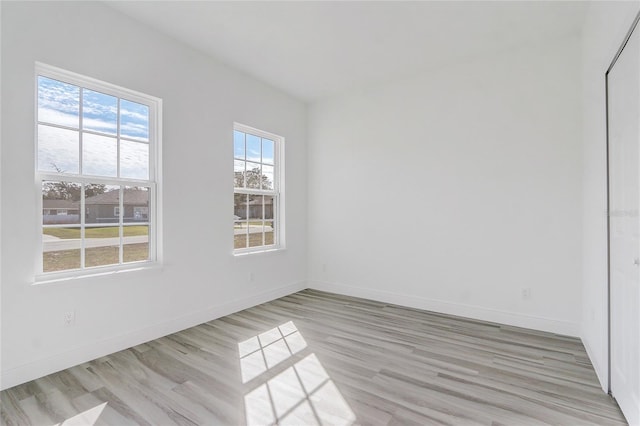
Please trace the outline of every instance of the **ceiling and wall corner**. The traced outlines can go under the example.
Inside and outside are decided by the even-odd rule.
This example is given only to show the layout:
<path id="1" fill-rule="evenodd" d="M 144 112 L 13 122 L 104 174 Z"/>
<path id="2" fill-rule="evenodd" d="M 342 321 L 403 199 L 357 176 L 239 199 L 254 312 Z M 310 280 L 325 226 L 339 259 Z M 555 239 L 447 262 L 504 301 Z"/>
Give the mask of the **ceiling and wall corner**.
<path id="1" fill-rule="evenodd" d="M 538 2 L 450 1 L 398 2 L 394 1 L 370 2 L 194 2 L 137 2 L 106 1 L 108 5 L 220 60 L 307 102 L 311 102 L 368 86 L 393 81 L 463 61 L 467 61 L 580 32 L 587 3 L 578 1 Z"/>

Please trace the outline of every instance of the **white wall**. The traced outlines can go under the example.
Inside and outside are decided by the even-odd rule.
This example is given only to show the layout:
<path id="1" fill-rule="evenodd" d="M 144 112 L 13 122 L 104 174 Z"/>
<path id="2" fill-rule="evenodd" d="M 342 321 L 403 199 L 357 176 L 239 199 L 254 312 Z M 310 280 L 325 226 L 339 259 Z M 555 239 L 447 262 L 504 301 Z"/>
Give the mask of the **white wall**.
<path id="1" fill-rule="evenodd" d="M 8 387 L 96 357 L 287 294 L 306 287 L 306 188 L 306 105 L 233 70 L 98 3 L 56 3 L 2 2 L 2 254 L 2 388 Z M 37 255 L 34 251 L 39 234 L 36 206 L 37 187 L 34 183 L 34 61 L 39 61 L 162 98 L 164 102 L 164 268 L 43 285 L 33 285 Z M 232 125 L 236 121 L 286 137 L 286 178 L 287 250 L 276 254 L 232 257 Z M 64 310 L 76 309 L 76 327 L 62 328 Z M 185 217 L 185 212 L 198 212 L 202 220 Z M 249 282 L 249 271 L 255 272 L 255 281 Z"/>
<path id="2" fill-rule="evenodd" d="M 608 388 L 607 291 L 606 180 L 606 148 L 605 73 L 622 42 L 640 7 L 640 2 L 593 2 L 588 10 L 583 31 L 582 59 L 584 124 L 583 129 L 584 206 L 583 211 L 583 264 L 582 339 L 604 390 Z"/>
<path id="3" fill-rule="evenodd" d="M 573 335 L 579 335 L 581 288 L 581 205 L 582 155 L 581 150 L 580 43 L 577 35 L 538 46 L 530 46 L 479 61 L 464 64 L 310 105 L 309 112 L 309 274 L 312 287 L 465 316 Z M 523 301 L 522 288 L 531 288 L 531 298 Z"/>

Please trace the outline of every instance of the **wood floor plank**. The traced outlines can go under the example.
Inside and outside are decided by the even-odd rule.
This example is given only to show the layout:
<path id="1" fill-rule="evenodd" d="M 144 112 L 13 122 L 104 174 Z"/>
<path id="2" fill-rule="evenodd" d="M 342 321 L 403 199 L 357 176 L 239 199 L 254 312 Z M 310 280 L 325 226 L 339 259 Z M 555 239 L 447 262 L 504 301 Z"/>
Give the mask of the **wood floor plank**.
<path id="1" fill-rule="evenodd" d="M 7 392 L 2 392 L 0 395 L 0 403 L 2 408 L 1 413 L 2 424 L 4 425 L 11 426 L 24 424 L 28 424 L 30 422 L 26 413 L 23 409 L 18 398 L 18 394 Z"/>
<path id="2" fill-rule="evenodd" d="M 134 420 L 120 414 L 112 405 L 96 396 L 92 391 L 76 398 L 72 402 L 77 411 L 81 413 L 86 413 L 89 422 L 84 422 L 81 424 L 91 424 L 90 420 L 94 420 L 96 426 L 109 425 L 132 426 L 137 425 Z M 92 412 L 97 410 L 97 413 Z"/>
<path id="3" fill-rule="evenodd" d="M 602 392 L 582 343 L 576 338 L 425 311 L 312 290 L 305 290 L 39 379 L 0 392 L 2 424 L 10 425 L 51 425 L 69 420 L 73 423 L 93 422 L 97 425 L 272 425 L 276 424 L 395 425 L 626 425 L 616 402 Z"/>
<path id="4" fill-rule="evenodd" d="M 47 412 L 46 404 L 42 404 L 34 395 L 23 399 L 19 402 L 21 409 L 26 415 L 28 420 L 26 424 L 40 425 L 47 424 L 51 425 L 52 424 L 58 423 L 57 419 L 51 416 L 51 413 Z M 5 415 L 2 416 L 4 419 Z"/>

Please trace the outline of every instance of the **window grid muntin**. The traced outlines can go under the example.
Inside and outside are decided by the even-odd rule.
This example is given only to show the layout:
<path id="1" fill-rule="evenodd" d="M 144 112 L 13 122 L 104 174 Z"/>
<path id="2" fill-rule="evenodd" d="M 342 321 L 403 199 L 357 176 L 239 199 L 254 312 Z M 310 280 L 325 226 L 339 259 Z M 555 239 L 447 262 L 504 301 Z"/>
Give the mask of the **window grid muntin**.
<path id="1" fill-rule="evenodd" d="M 82 76 L 36 62 L 35 96 L 36 116 L 35 124 L 36 146 L 35 167 L 36 179 L 41 187 L 43 181 L 71 182 L 81 185 L 80 224 L 64 225 L 42 224 L 42 193 L 39 197 L 40 201 L 39 224 L 41 231 L 39 251 L 40 255 L 40 274 L 56 277 L 75 276 L 78 271 L 90 271 L 96 268 L 111 270 L 128 269 L 121 267 L 140 262 L 123 262 L 123 227 L 138 224 L 148 227 L 148 261 L 158 261 L 158 249 L 156 238 L 159 215 L 157 200 L 157 172 L 159 164 L 158 156 L 160 100 L 150 96 L 142 94 L 88 77 Z M 131 186 L 148 187 L 148 205 L 147 222 L 132 223 L 124 224 L 122 219 L 123 211 L 123 196 L 119 196 L 120 216 L 118 223 L 101 223 L 97 224 L 85 223 L 85 186 L 88 182 L 119 186 L 121 195 L 124 187 Z M 38 129 L 40 125 L 72 131 L 78 134 L 78 173 L 40 171 L 38 161 Z M 78 89 L 78 127 L 69 126 L 40 120 L 38 76 L 60 82 Z M 43 272 L 43 250 L 42 229 L 80 226 L 81 258 L 81 268 L 59 270 L 48 272 Z M 83 150 L 82 139 L 84 133 L 115 138 L 117 142 L 117 176 L 89 175 L 83 174 Z M 83 128 L 84 89 L 115 97 L 118 101 L 117 118 L 117 135 Z M 86 236 L 85 229 L 99 227 L 119 227 L 119 263 L 93 267 L 85 267 Z M 120 177 L 120 140 L 136 143 L 142 143 L 148 146 L 147 168 L 148 172 L 148 179 Z M 148 134 L 146 139 L 121 136 L 121 111 L 120 104 L 122 100 L 145 106 L 148 114 L 146 123 Z"/>
<path id="2" fill-rule="evenodd" d="M 80 234 L 80 268 L 68 269 L 58 271 L 42 272 L 48 274 L 54 274 L 60 272 L 69 272 L 85 270 L 91 270 L 98 268 L 127 265 L 147 261 L 152 261 L 152 249 L 153 239 L 151 231 L 152 227 L 151 220 L 148 222 L 124 222 L 124 191 L 128 185 L 118 185 L 119 197 L 119 206 L 113 206 L 120 209 L 117 223 L 86 223 L 86 202 L 85 183 L 81 183 L 73 180 L 63 179 L 47 179 L 47 181 L 54 182 L 80 183 L 80 213 L 80 223 L 56 224 L 45 224 L 41 223 L 42 230 L 52 228 L 79 228 Z M 118 234 L 119 242 L 118 246 L 119 254 L 119 262 L 111 264 L 95 266 L 86 266 L 86 241 L 91 238 L 86 238 L 86 230 L 92 228 L 118 228 Z M 123 257 L 125 244 L 124 237 L 124 228 L 135 226 L 148 226 L 148 255 L 146 260 L 142 260 L 125 262 Z M 149 199 L 153 188 L 149 187 Z"/>
<path id="3" fill-rule="evenodd" d="M 73 176 L 98 176 L 113 179 L 128 179 L 121 176 L 121 141 L 143 144 L 149 146 L 149 152 L 147 160 L 148 176 L 148 181 L 153 181 L 152 170 L 152 165 L 155 153 L 152 141 L 152 118 L 154 110 L 154 106 L 140 101 L 133 101 L 117 94 L 109 94 L 117 99 L 117 113 L 116 135 L 89 129 L 84 129 L 84 103 L 83 98 L 85 89 L 88 90 L 108 94 L 107 92 L 96 90 L 76 82 L 71 82 L 55 77 L 49 77 L 47 73 L 40 71 L 37 75 L 58 81 L 62 83 L 74 86 L 79 89 L 79 121 L 78 128 L 70 126 L 40 120 L 40 114 L 39 107 L 36 108 L 37 119 L 36 122 L 36 140 L 39 133 L 38 126 L 44 126 L 76 132 L 78 136 L 78 173 L 61 173 L 61 174 Z M 106 137 L 113 138 L 117 141 L 116 146 L 117 155 L 116 158 L 116 176 L 94 175 L 86 175 L 84 169 L 84 134 L 89 134 Z M 122 100 L 128 101 L 146 106 L 149 110 L 148 121 L 148 128 L 149 136 L 147 141 L 121 135 L 121 109 L 120 105 Z M 47 173 L 49 172 L 40 170 L 38 157 L 39 155 L 38 149 L 36 149 L 36 167 L 37 173 Z M 39 102 L 38 94 L 36 94 L 36 102 Z M 36 86 L 36 92 L 40 88 Z M 39 81 L 36 78 L 36 85 Z"/>

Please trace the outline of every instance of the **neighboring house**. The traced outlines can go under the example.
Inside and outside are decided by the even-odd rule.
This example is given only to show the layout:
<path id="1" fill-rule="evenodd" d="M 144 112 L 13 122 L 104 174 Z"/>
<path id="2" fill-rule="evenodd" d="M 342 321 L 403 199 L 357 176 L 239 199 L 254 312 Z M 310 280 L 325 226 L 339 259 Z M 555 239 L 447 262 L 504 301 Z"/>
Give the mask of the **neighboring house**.
<path id="1" fill-rule="evenodd" d="M 79 202 L 75 202 L 70 200 L 43 199 L 43 224 L 62 224 L 79 223 Z"/>
<path id="2" fill-rule="evenodd" d="M 85 198 L 85 204 L 86 212 L 85 223 L 115 223 L 119 222 L 120 208 L 119 190 L 115 190 Z M 146 189 L 129 188 L 123 191 L 124 196 L 123 205 L 124 209 L 123 216 L 123 222 L 147 222 L 149 211 L 149 195 Z"/>

